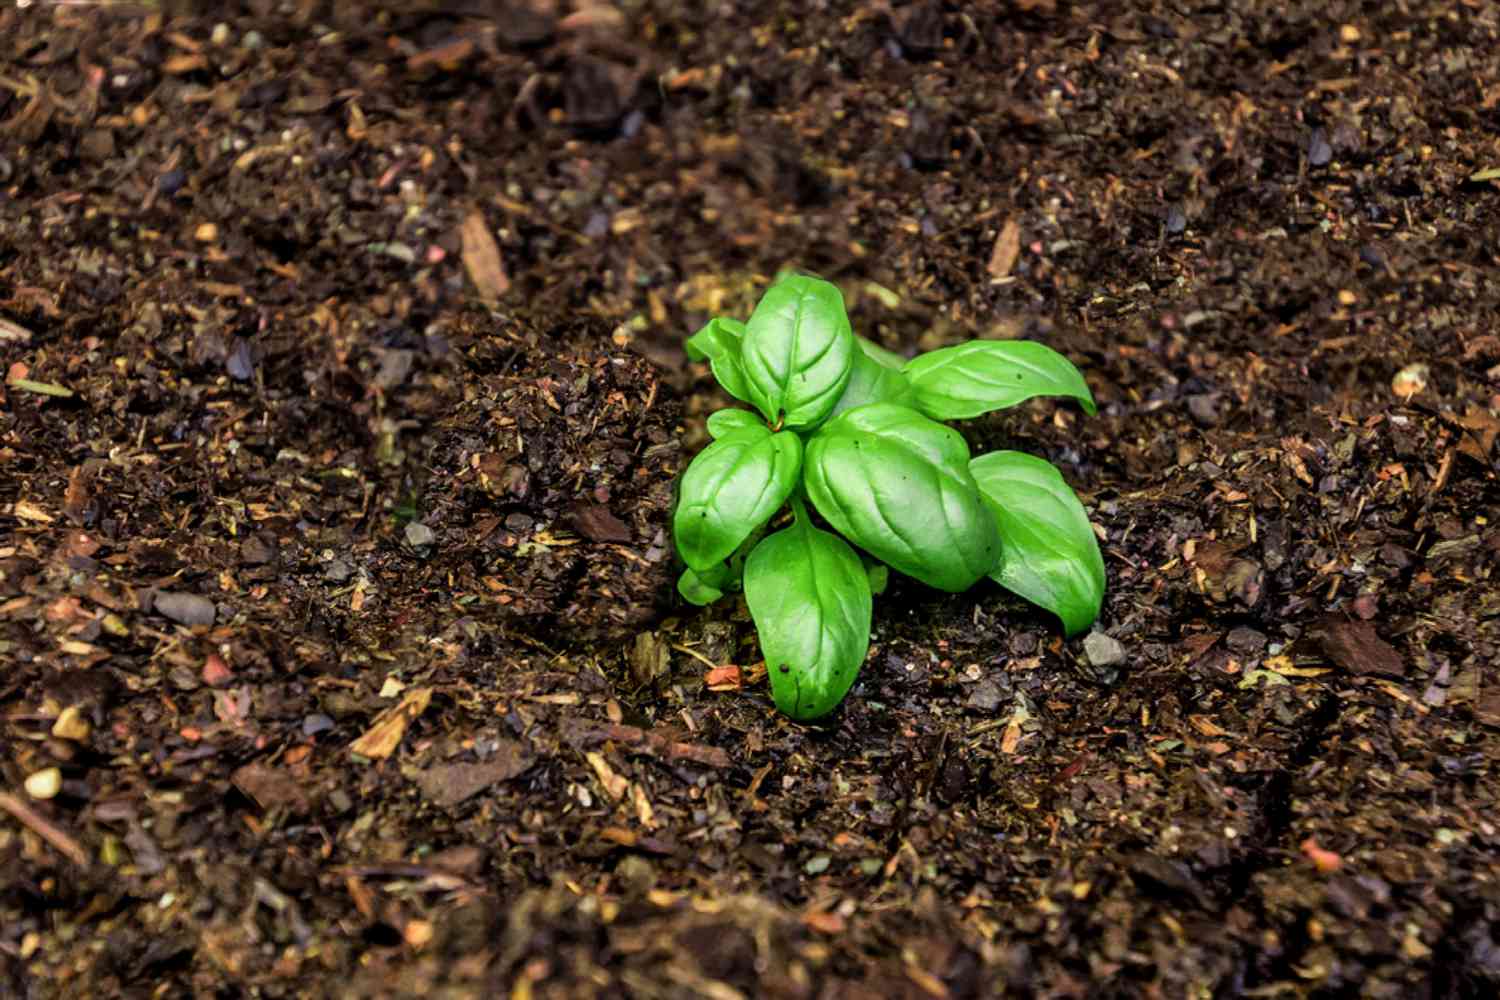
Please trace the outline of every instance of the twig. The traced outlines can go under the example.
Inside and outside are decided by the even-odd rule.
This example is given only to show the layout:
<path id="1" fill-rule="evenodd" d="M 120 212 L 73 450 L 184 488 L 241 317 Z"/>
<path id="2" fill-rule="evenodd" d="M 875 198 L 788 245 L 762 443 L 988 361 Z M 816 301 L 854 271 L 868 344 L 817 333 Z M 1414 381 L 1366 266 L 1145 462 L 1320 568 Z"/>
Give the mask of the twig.
<path id="1" fill-rule="evenodd" d="M 86 869 L 89 864 L 89 856 L 77 839 L 41 815 L 20 799 L 8 793 L 0 792 L 0 806 L 77 865 Z"/>

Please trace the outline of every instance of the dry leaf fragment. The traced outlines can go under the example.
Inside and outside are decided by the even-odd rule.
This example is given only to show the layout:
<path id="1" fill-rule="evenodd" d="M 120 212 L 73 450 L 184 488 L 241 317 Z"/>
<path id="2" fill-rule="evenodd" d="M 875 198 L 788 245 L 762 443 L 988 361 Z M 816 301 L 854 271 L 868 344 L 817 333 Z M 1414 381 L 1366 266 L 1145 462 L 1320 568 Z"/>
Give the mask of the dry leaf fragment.
<path id="1" fill-rule="evenodd" d="M 494 305 L 509 289 L 510 281 L 505 271 L 499 248 L 480 210 L 475 209 L 468 216 L 461 227 L 462 256 L 467 273 L 479 292 L 481 298 L 488 304 Z"/>
<path id="2" fill-rule="evenodd" d="M 380 714 L 368 730 L 351 745 L 350 750 L 369 759 L 383 759 L 390 756 L 402 740 L 409 724 L 426 710 L 432 698 L 432 688 L 415 688 L 408 691 L 400 703 Z"/>
<path id="3" fill-rule="evenodd" d="M 704 679 L 705 683 L 709 690 L 716 691 L 722 691 L 739 690 L 742 686 L 742 678 L 740 668 L 733 664 L 714 668 L 706 672 Z"/>
<path id="4" fill-rule="evenodd" d="M 1020 228 L 1016 219 L 1012 217 L 1007 219 L 995 241 L 987 269 L 993 279 L 1003 279 L 1009 276 L 1018 258 L 1020 249 Z"/>
<path id="5" fill-rule="evenodd" d="M 1404 676 L 1406 667 L 1401 654 L 1377 634 L 1375 628 L 1367 622 L 1347 620 L 1337 615 L 1331 615 L 1314 624 L 1307 634 L 1316 640 L 1327 657 L 1344 670 L 1357 675 Z"/>
<path id="6" fill-rule="evenodd" d="M 13 509 L 14 516 L 22 520 L 28 520 L 47 524 L 54 523 L 54 518 L 39 507 L 25 500 L 17 501 Z"/>
<path id="7" fill-rule="evenodd" d="M 523 746 L 515 741 L 502 741 L 495 754 L 488 760 L 477 763 L 461 763 L 435 766 L 419 773 L 414 779 L 428 801 L 442 809 L 455 806 L 495 784 L 517 777 L 531 766 L 532 759 Z"/>

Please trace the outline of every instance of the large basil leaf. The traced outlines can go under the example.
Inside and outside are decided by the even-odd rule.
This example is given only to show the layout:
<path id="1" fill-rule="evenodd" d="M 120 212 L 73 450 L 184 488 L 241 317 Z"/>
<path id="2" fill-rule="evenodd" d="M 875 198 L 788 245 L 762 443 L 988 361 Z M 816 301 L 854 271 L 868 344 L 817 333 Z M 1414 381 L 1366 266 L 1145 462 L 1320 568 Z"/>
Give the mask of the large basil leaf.
<path id="1" fill-rule="evenodd" d="M 915 405 L 915 397 L 909 382 L 901 372 L 882 364 L 864 352 L 856 352 L 849 381 L 830 415 L 831 418 L 856 407 L 878 402 L 888 402 L 910 407 Z"/>
<path id="2" fill-rule="evenodd" d="M 795 524 L 762 540 L 751 552 L 744 569 L 744 594 L 757 630 L 776 705 L 789 716 L 802 722 L 830 713 L 842 700 L 855 679 L 869 648 L 872 600 L 868 577 L 858 554 L 841 538 L 813 527 L 800 509 Z"/>
<path id="3" fill-rule="evenodd" d="M 801 469 L 802 443 L 793 432 L 773 433 L 763 426 L 737 430 L 710 444 L 693 459 L 683 476 L 674 521 L 674 535 L 679 552 L 690 568 L 704 573 L 729 557 L 750 534 L 775 513 L 795 488 Z"/>
<path id="4" fill-rule="evenodd" d="M 939 589 L 962 592 L 999 564 L 1000 538 L 994 518 L 969 471 L 969 451 L 961 435 L 899 404 L 878 403 L 847 411 L 823 427 L 807 445 L 804 474 L 808 495 L 822 516 L 845 537 L 895 569 Z"/>
<path id="5" fill-rule="evenodd" d="M 1096 412 L 1093 398 L 1081 374 L 1066 358 L 1048 346 L 1033 341 L 972 341 L 920 355 L 907 363 L 903 369 L 915 392 L 918 410 L 937 420 L 964 419 L 1012 406 L 1038 395 L 1074 397 L 1090 415 Z"/>
<path id="6" fill-rule="evenodd" d="M 792 276 L 772 286 L 761 299 L 747 323 L 740 354 L 750 400 L 770 422 L 793 429 L 811 427 L 823 420 L 835 405 L 847 384 L 856 351 L 852 331 L 838 289 L 828 282 L 804 276 Z"/>
<path id="7" fill-rule="evenodd" d="M 709 435 L 716 440 L 738 431 L 765 427 L 759 417 L 747 410 L 729 408 L 716 411 L 707 418 L 706 425 Z"/>
<path id="8" fill-rule="evenodd" d="M 744 401 L 750 400 L 741 359 L 741 346 L 745 331 L 745 324 L 735 319 L 721 317 L 712 319 L 684 343 L 685 350 L 692 361 L 708 360 L 716 380 L 731 396 Z"/>
<path id="9" fill-rule="evenodd" d="M 990 575 L 1000 584 L 1029 601 L 1058 615 L 1069 636 L 1087 628 L 1099 615 L 1105 584 L 1105 569 L 1095 535 L 1079 500 L 1051 463 L 1031 455 L 1011 450 L 984 454 L 969 464 L 981 491 L 991 502 L 1003 541 L 1001 563 Z"/>

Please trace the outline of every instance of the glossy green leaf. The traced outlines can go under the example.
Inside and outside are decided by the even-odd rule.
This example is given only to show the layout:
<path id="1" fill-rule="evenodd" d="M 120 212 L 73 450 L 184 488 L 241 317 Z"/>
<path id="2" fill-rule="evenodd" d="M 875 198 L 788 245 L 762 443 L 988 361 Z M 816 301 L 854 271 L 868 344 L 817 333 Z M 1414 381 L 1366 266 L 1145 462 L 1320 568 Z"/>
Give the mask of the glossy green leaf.
<path id="1" fill-rule="evenodd" d="M 1050 347 L 1033 341 L 972 341 L 924 354 L 907 362 L 903 370 L 914 390 L 918 410 L 937 420 L 964 419 L 1016 405 L 1037 395 L 1074 397 L 1090 415 L 1096 412 L 1093 398 L 1081 374 L 1071 362 Z"/>
<path id="2" fill-rule="evenodd" d="M 960 434 L 903 406 L 878 403 L 846 411 L 822 428 L 807 445 L 804 474 L 808 495 L 822 516 L 841 534 L 894 569 L 943 590 L 961 592 L 995 568 L 1000 558 L 1000 539 L 995 520 L 970 473 L 968 448 Z"/>
<path id="3" fill-rule="evenodd" d="M 710 444 L 693 459 L 683 476 L 674 521 L 674 535 L 679 552 L 689 567 L 702 573 L 723 561 L 757 528 L 775 513 L 795 488 L 801 470 L 802 446 L 800 439 L 791 432 L 773 433 L 763 426 L 737 430 Z"/>
<path id="4" fill-rule="evenodd" d="M 910 407 L 914 407 L 915 397 L 909 382 L 901 372 L 881 364 L 862 352 L 856 352 L 849 381 L 836 405 L 830 414 L 831 418 L 856 407 L 878 402 L 888 402 Z"/>
<path id="5" fill-rule="evenodd" d="M 679 578 L 677 585 L 678 592 L 686 600 L 694 605 L 703 606 L 716 602 L 723 597 L 724 589 L 729 586 L 732 578 L 732 572 L 728 566 L 722 563 L 716 567 L 701 574 L 692 568 L 685 569 Z"/>
<path id="6" fill-rule="evenodd" d="M 741 358 L 749 399 L 771 423 L 794 429 L 813 427 L 831 412 L 848 382 L 857 348 L 838 288 L 828 282 L 805 276 L 794 276 L 778 282 L 766 292 L 749 319 L 741 346 Z"/>
<path id="7" fill-rule="evenodd" d="M 903 368 L 908 361 L 905 357 L 878 344 L 860 335 L 856 335 L 856 344 L 864 355 L 884 367 L 899 370 Z"/>
<path id="8" fill-rule="evenodd" d="M 755 414 L 749 411 L 740 409 L 722 409 L 710 414 L 706 423 L 708 434 L 715 439 L 719 439 L 737 431 L 764 428 L 764 422 Z"/>
<path id="9" fill-rule="evenodd" d="M 969 464 L 976 481 L 992 505 L 1003 542 L 1001 562 L 990 575 L 1003 586 L 1027 600 L 1058 615 L 1069 636 L 1087 628 L 1099 615 L 1105 584 L 1105 570 L 1097 539 L 1079 500 L 1050 462 L 1022 452 L 1000 451 L 981 455 Z"/>
<path id="10" fill-rule="evenodd" d="M 870 583 L 858 554 L 845 542 L 833 534 L 814 528 L 802 511 L 793 525 L 762 540 L 751 553 L 745 565 L 744 584 L 746 601 L 755 624 L 777 706 L 790 717 L 803 722 L 824 716 L 838 706 L 853 683 L 868 651 L 872 610 Z"/>
<path id="11" fill-rule="evenodd" d="M 684 348 L 692 361 L 708 360 L 716 381 L 733 397 L 746 401 L 750 400 L 741 358 L 742 340 L 745 334 L 745 323 L 724 316 L 712 319 L 684 343 Z"/>

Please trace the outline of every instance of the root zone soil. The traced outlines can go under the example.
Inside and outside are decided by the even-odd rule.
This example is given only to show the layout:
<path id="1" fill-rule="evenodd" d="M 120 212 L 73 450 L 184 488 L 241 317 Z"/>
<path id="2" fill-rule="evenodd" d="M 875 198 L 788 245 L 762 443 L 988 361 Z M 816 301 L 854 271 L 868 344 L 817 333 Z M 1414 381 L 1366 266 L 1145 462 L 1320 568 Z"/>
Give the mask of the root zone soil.
<path id="1" fill-rule="evenodd" d="M 1058 4 L 704 5 L 497 3 L 14 5 L 0 12 L 0 994 L 11 996 L 967 997 L 972 996 L 1491 996 L 1500 982 L 1496 793 L 1500 385 L 1500 19 L 1493 4 Z M 975 450 L 1015 446 L 1055 461 L 1089 505 L 1111 578 L 1098 639 L 1064 643 L 1050 621 L 988 583 L 955 597 L 898 580 L 878 602 L 872 651 L 849 701 L 825 727 L 792 725 L 772 709 L 743 607 L 682 607 L 668 529 L 673 481 L 721 400 L 679 345 L 710 314 L 742 314 L 784 265 L 836 280 L 859 331 L 903 353 L 978 337 L 1032 337 L 1062 350 L 1086 372 L 1101 415 L 1040 401 L 965 426 Z"/>

